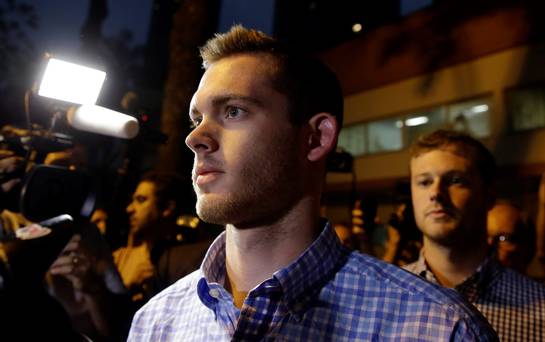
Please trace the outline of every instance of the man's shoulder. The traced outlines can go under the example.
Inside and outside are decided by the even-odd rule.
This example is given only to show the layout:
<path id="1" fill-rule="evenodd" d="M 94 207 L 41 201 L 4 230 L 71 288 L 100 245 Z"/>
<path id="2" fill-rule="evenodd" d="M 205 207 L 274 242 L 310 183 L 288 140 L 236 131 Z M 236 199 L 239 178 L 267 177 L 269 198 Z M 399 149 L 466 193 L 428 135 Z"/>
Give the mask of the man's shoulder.
<path id="1" fill-rule="evenodd" d="M 154 316 L 173 311 L 175 308 L 182 307 L 189 301 L 195 300 L 197 297 L 197 285 L 199 280 L 202 276 L 201 270 L 197 270 L 182 278 L 173 284 L 163 290 L 153 297 L 136 313 L 141 319 L 144 316 Z"/>
<path id="2" fill-rule="evenodd" d="M 476 312 L 456 291 L 438 286 L 427 281 L 417 276 L 406 270 L 366 255 L 355 252 L 350 255 L 347 262 L 340 271 L 356 275 L 363 284 L 363 291 L 371 289 L 373 293 L 377 291 L 383 295 L 396 297 L 397 296 L 403 297 L 407 305 L 412 305 L 420 307 L 423 305 L 447 311 L 455 310 L 463 316 L 473 316 Z"/>
<path id="3" fill-rule="evenodd" d="M 149 301 L 155 301 L 162 302 L 160 301 L 183 300 L 186 296 L 190 295 L 192 296 L 196 294 L 198 281 L 202 278 L 202 271 L 198 269 L 180 279 L 160 292 Z"/>
<path id="4" fill-rule="evenodd" d="M 383 327 L 380 329 L 390 329 L 407 332 L 402 336 L 427 337 L 427 340 L 442 340 L 447 339 L 455 341 L 475 340 L 486 341 L 495 341 L 496 337 L 491 327 L 480 313 L 453 290 L 439 287 L 400 268 L 369 256 L 353 252 L 321 292 L 320 299 L 336 308 L 336 314 L 341 315 L 348 320 L 358 317 L 354 324 L 358 325 L 371 323 Z"/>
<path id="5" fill-rule="evenodd" d="M 184 331 L 178 331 L 174 328 L 187 323 L 200 306 L 197 290 L 198 281 L 202 278 L 202 272 L 197 270 L 176 282 L 159 293 L 155 296 L 136 312 L 132 321 L 131 327 L 128 340 L 133 341 L 178 340 L 180 335 Z"/>
<path id="6" fill-rule="evenodd" d="M 509 292 L 512 297 L 520 297 L 522 296 L 527 299 L 536 299 L 545 300 L 545 285 L 533 279 L 514 270 L 501 266 L 500 267 L 500 274 L 491 284 L 493 288 L 498 288 Z"/>

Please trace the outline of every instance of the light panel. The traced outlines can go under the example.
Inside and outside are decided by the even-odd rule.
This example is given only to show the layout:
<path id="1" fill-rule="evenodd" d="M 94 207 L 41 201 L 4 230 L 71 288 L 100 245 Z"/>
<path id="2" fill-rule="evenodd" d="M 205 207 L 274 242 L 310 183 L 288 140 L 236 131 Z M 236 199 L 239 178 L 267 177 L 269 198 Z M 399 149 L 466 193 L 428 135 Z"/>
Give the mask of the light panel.
<path id="1" fill-rule="evenodd" d="M 50 58 L 48 62 L 45 72 L 38 91 L 38 95 L 64 101 L 80 104 L 95 104 L 98 97 L 106 76 L 105 72 L 76 64 L 54 58 Z"/>

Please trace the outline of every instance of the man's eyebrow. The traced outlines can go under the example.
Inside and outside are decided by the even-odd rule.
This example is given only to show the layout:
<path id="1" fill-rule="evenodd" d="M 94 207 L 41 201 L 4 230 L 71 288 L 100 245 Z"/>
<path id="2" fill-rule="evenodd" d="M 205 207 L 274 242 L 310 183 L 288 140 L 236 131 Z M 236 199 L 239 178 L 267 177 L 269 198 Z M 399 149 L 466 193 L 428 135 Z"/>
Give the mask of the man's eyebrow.
<path id="1" fill-rule="evenodd" d="M 263 106 L 263 102 L 254 97 L 237 94 L 225 94 L 223 95 L 217 96 L 212 99 L 212 104 L 216 106 L 222 105 L 232 100 L 236 100 L 250 103 L 257 106 Z"/>
<path id="2" fill-rule="evenodd" d="M 190 110 L 189 114 L 190 118 L 192 118 L 200 116 L 201 113 L 194 107 L 191 107 Z"/>
<path id="3" fill-rule="evenodd" d="M 420 172 L 422 173 L 414 174 L 413 173 L 412 177 L 418 177 L 429 176 L 432 174 L 429 172 Z"/>
<path id="4" fill-rule="evenodd" d="M 225 94 L 223 95 L 215 96 L 211 101 L 213 106 L 216 107 L 224 105 L 230 101 L 239 101 L 246 102 L 258 107 L 263 107 L 264 105 L 262 101 L 254 97 L 236 94 Z M 191 107 L 189 114 L 190 118 L 197 117 L 201 116 L 202 114 L 197 108 Z"/>

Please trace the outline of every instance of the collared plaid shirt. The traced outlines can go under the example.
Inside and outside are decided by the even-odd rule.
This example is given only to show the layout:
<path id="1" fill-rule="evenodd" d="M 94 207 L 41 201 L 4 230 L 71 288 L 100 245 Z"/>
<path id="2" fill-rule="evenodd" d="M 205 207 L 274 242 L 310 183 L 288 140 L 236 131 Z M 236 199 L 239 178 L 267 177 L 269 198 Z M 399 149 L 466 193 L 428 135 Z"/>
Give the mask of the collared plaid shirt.
<path id="1" fill-rule="evenodd" d="M 131 341 L 382 341 L 496 341 L 497 337 L 484 318 L 454 291 L 433 285 L 401 269 L 356 252 L 350 252 L 342 246 L 330 225 L 326 224 L 325 228 L 317 239 L 299 258 L 250 291 L 241 309 L 235 308 L 233 298 L 222 285 L 225 280 L 225 232 L 211 246 L 200 269 L 180 280 L 150 300 L 134 317 L 129 337 Z"/>
<path id="2" fill-rule="evenodd" d="M 497 333 L 501 341 L 545 341 L 545 286 L 510 269 L 506 268 L 499 264 L 494 255 L 487 258 L 478 268 L 475 273 L 455 288 L 461 294 L 470 302 L 475 305 L 488 320 Z M 428 267 L 422 250 L 419 259 L 415 262 L 404 267 L 408 271 L 417 274 L 433 283 L 438 284 L 436 277 Z"/>

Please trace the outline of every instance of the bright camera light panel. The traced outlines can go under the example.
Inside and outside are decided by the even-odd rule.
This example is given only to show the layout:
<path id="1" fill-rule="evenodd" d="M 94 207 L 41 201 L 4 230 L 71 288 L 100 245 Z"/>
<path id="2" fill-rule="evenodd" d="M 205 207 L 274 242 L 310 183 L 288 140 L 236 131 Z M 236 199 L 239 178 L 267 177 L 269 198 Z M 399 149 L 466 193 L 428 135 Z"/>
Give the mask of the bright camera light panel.
<path id="1" fill-rule="evenodd" d="M 105 72 L 60 60 L 59 59 L 51 58 L 48 63 L 38 92 L 39 95 L 55 99 L 81 104 L 95 104 L 106 76 Z"/>

